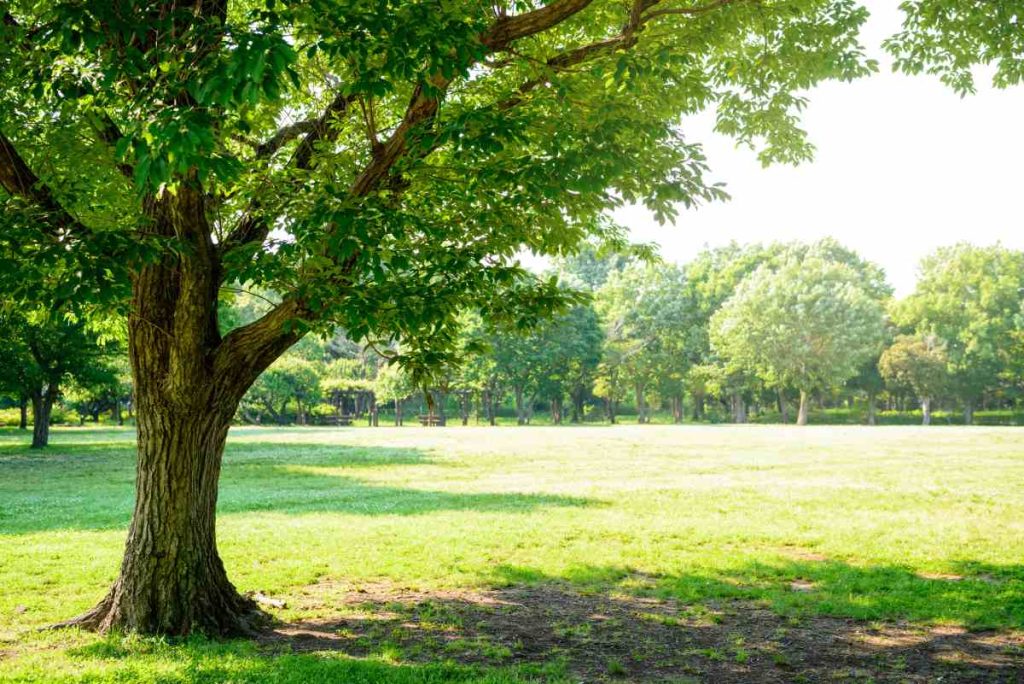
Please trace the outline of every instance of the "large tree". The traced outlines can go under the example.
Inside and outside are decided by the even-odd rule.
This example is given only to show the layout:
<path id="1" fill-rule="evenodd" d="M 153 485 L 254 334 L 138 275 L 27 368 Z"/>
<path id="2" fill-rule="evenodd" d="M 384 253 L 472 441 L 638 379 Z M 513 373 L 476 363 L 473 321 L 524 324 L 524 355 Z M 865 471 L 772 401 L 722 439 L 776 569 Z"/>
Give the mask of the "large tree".
<path id="1" fill-rule="evenodd" d="M 1024 296 L 1024 253 L 998 246 L 982 247 L 961 244 L 940 249 L 923 260 L 915 292 L 892 309 L 897 322 L 922 336 L 936 336 L 944 342 L 950 370 L 949 387 L 962 402 L 965 423 L 972 423 L 974 406 L 985 393 L 996 388 L 1011 361 L 1012 340 L 1020 322 L 1019 314 Z"/>
<path id="2" fill-rule="evenodd" d="M 675 420 L 681 421 L 683 379 L 705 336 L 702 329 L 703 320 L 697 302 L 692 299 L 684 270 L 672 264 L 636 262 L 619 271 L 613 272 L 597 293 L 595 304 L 606 326 L 606 348 L 615 348 L 613 355 L 621 360 L 624 380 L 632 384 L 638 422 L 650 422 L 649 396 L 656 394 L 659 398 L 670 400 Z"/>
<path id="3" fill-rule="evenodd" d="M 856 374 L 861 364 L 878 352 L 884 333 L 883 305 L 865 285 L 863 276 L 848 264 L 830 259 L 829 251 L 812 250 L 795 250 L 777 269 L 766 263 L 742 281 L 736 292 L 711 319 L 711 338 L 714 348 L 728 360 L 755 373 L 768 384 L 779 389 L 794 388 L 800 391 L 800 405 L 797 423 L 803 425 L 807 423 L 810 392 L 842 384 Z"/>
<path id="4" fill-rule="evenodd" d="M 671 218 L 675 205 L 714 198 L 720 191 L 706 182 L 700 148 L 683 140 L 676 125 L 681 115 L 717 106 L 719 130 L 760 147 L 764 161 L 805 159 L 811 151 L 797 124 L 805 90 L 824 79 L 857 77 L 871 70 L 856 39 L 867 13 L 851 0 L 555 0 L 545 3 L 197 0 L 16 0 L 4 4 L 0 27 L 0 160 L 3 272 L 70 262 L 62 296 L 101 300 L 128 281 L 130 297 L 108 301 L 126 312 L 136 398 L 138 447 L 136 502 L 119 576 L 105 598 L 75 625 L 168 633 L 248 631 L 257 613 L 230 583 L 217 551 L 214 516 L 223 445 L 238 403 L 256 377 L 307 331 L 339 323 L 352 338 L 386 342 L 402 337 L 405 365 L 421 375 L 454 345 L 456 312 L 466 308 L 523 322 L 553 308 L 561 298 L 555 282 L 527 282 L 514 257 L 523 248 L 547 255 L 568 252 L 585 237 L 610 231 L 600 214 L 625 201 L 643 202 L 662 218 Z M 265 316 L 225 332 L 218 325 L 220 289 L 243 282 L 280 294 Z M 1 284 L 14 298 L 24 294 L 20 278 Z"/>

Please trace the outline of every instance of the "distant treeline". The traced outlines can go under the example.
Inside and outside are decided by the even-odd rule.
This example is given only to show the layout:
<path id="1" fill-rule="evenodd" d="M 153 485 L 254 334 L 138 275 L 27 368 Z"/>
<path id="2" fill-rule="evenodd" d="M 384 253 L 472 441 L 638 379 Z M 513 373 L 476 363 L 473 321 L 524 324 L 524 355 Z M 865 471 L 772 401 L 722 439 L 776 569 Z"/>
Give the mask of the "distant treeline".
<path id="1" fill-rule="evenodd" d="M 423 423 L 555 424 L 585 422 L 776 422 L 862 424 L 952 423 L 1019 424 L 1024 413 L 1024 254 L 1007 248 L 961 245 L 941 248 L 922 261 L 916 291 L 896 300 L 882 270 L 831 239 L 809 244 L 732 245 L 703 251 L 691 263 L 676 265 L 589 249 L 555 263 L 553 272 L 566 287 L 582 292 L 577 304 L 539 325 L 519 330 L 487 325 L 478 311 L 464 313 L 458 360 L 437 368 L 428 387 L 415 386 L 399 366 L 387 362 L 388 350 L 351 340 L 340 330 L 327 339 L 307 337 L 267 370 L 249 391 L 238 412 L 239 422 L 269 424 Z M 78 329 L 61 331 L 59 350 L 67 358 L 56 418 L 93 421 L 107 411 L 121 419 L 131 414 L 131 390 L 127 368 L 115 346 L 99 347 Z M 230 299 L 226 327 L 256 319 L 272 293 L 252 293 L 241 289 Z M 7 405 L 42 403 L 54 382 L 41 388 L 38 373 L 31 379 L 6 377 Z"/>

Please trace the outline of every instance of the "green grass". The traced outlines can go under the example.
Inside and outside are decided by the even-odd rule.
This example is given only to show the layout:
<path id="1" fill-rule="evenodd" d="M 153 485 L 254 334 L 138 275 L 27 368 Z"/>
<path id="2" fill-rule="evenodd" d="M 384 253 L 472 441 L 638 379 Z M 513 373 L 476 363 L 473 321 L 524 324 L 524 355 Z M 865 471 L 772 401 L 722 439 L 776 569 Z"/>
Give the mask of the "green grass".
<path id="1" fill-rule="evenodd" d="M 694 615 L 719 602 L 741 598 L 792 621 L 822 615 L 864 620 L 1024 630 L 1024 434 L 1011 428 L 618 426 L 573 428 L 323 429 L 236 428 L 231 432 L 222 479 L 218 538 L 229 574 L 241 590 L 259 590 L 289 602 L 276 616 L 288 621 L 331 618 L 337 596 L 362 584 L 388 583 L 422 592 L 517 586 L 569 586 L 582 595 L 625 595 L 678 600 Z M 509 682 L 570 680 L 563 663 L 516 665 L 505 648 L 495 648 L 494 663 L 474 664 L 458 658 L 421 663 L 385 638 L 370 641 L 359 657 L 333 652 L 285 653 L 243 641 L 215 642 L 194 638 L 181 643 L 73 632 L 36 632 L 36 628 L 83 611 L 100 598 L 115 575 L 133 499 L 133 434 L 125 429 L 55 429 L 52 447 L 41 454 L 26 449 L 27 436 L 15 430 L 0 431 L 0 681 L 214 681 Z M 619 677 L 625 666 L 611 656 L 600 660 L 610 677 Z M 727 652 L 728 660 L 745 663 L 749 647 L 737 645 Z M 578 626 L 566 629 L 565 638 L 586 638 Z"/>

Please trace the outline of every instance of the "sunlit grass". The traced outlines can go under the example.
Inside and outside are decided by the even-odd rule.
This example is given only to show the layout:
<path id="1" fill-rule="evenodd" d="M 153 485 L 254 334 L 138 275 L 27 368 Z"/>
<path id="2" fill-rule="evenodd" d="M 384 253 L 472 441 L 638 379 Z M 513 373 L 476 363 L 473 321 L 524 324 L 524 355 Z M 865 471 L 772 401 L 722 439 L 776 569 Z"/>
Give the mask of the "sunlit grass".
<path id="1" fill-rule="evenodd" d="M 323 617 L 331 601 L 307 608 L 302 596 L 337 592 L 362 582 L 391 582 L 422 590 L 567 582 L 583 591 L 641 594 L 698 604 L 731 597 L 760 601 L 785 616 L 824 615 L 1024 630 L 1024 434 L 1010 428 L 919 428 L 618 426 L 577 428 L 233 429 L 222 479 L 218 538 L 229 573 L 241 590 L 258 590 L 289 601 L 281 619 Z M 124 429 L 59 429 L 45 453 L 29 452 L 26 436 L 11 429 L 0 433 L 0 679 L 315 681 L 525 681 L 535 677 L 559 679 L 558 663 L 545 671 L 412 665 L 384 649 L 364 660 L 334 655 L 270 655 L 249 643 L 194 640 L 178 647 L 147 639 L 104 639 L 73 633 L 36 633 L 35 628 L 82 611 L 99 599 L 115 575 L 132 503 L 134 434 Z"/>

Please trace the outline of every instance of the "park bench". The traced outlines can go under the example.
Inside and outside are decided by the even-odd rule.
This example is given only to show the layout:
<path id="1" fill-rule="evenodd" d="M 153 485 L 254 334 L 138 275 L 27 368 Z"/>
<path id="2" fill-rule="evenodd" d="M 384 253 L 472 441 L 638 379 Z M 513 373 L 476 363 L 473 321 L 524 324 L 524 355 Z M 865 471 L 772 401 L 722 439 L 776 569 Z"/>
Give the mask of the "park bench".
<path id="1" fill-rule="evenodd" d="M 419 415 L 418 420 L 422 426 L 437 426 L 445 424 L 441 416 L 440 415 L 428 414 L 426 415 Z"/>

